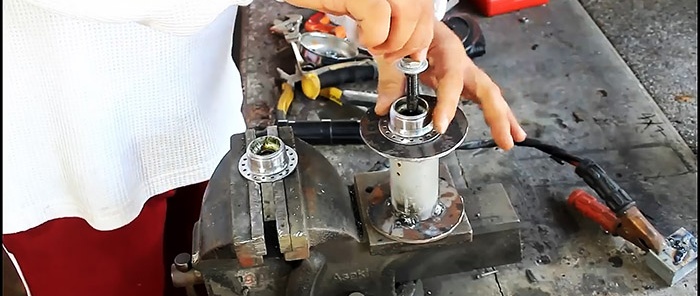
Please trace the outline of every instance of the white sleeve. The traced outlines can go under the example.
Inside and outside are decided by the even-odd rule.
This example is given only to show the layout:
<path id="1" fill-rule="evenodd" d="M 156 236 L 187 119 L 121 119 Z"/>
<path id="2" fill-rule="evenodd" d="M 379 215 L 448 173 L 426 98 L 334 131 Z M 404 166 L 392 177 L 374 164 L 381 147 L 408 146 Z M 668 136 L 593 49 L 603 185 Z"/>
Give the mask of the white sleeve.
<path id="1" fill-rule="evenodd" d="M 441 21 L 444 17 L 447 11 L 447 4 L 448 0 L 433 0 L 434 4 L 434 10 L 435 16 L 438 21 Z"/>
<path id="2" fill-rule="evenodd" d="M 193 34 L 209 24 L 221 13 L 230 6 L 245 6 L 250 4 L 253 0 L 204 0 L 200 1 L 192 0 L 24 0 L 29 3 L 54 12 L 69 16 L 103 22 L 116 23 L 136 22 L 156 29 L 178 35 L 188 35 Z"/>

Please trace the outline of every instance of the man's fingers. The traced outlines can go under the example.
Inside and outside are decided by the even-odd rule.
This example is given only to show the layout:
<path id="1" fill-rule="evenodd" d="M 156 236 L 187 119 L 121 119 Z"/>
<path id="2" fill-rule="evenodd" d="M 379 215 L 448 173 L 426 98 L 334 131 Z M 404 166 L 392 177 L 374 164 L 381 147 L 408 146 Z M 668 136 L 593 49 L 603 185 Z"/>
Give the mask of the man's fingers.
<path id="1" fill-rule="evenodd" d="M 377 48 L 382 50 L 387 59 L 392 60 L 396 60 L 408 56 L 416 60 L 424 60 L 427 55 L 427 50 L 433 38 L 434 30 L 434 5 L 432 0 L 416 0 L 412 1 L 400 0 L 387 0 L 390 4 L 392 11 L 392 27 L 386 43 Z"/>
<path id="2" fill-rule="evenodd" d="M 463 81 L 462 76 L 458 70 L 454 73 L 449 73 L 438 80 L 436 92 L 438 101 L 433 114 L 434 129 L 440 133 L 444 133 L 455 115 L 456 110 L 459 103 L 463 85 Z"/>
<path id="3" fill-rule="evenodd" d="M 524 141 L 527 137 L 527 135 L 523 128 L 520 125 L 513 113 L 509 108 L 508 115 L 508 119 L 510 123 L 511 129 L 511 135 L 514 141 L 516 142 L 520 142 Z"/>
<path id="4" fill-rule="evenodd" d="M 420 82 L 432 89 L 437 89 L 438 81 L 436 75 L 435 77 L 435 72 L 433 68 L 429 67 L 427 70 L 419 75 Z"/>
<path id="5" fill-rule="evenodd" d="M 405 88 L 405 77 L 395 66 L 391 61 L 378 57 L 376 58 L 379 76 L 378 79 L 378 99 L 375 108 L 375 112 L 379 115 L 386 115 L 389 111 L 391 104 L 397 99 L 403 95 Z"/>
<path id="6" fill-rule="evenodd" d="M 408 1 L 402 0 L 285 0 L 290 4 L 301 7 L 338 15 L 346 15 L 352 17 L 357 22 L 359 42 L 375 56 L 390 54 L 386 57 L 395 60 L 410 55 L 415 59 L 423 60 L 427 54 L 423 51 L 428 48 L 433 37 L 434 11 L 433 1 L 428 0 Z"/>
<path id="7" fill-rule="evenodd" d="M 492 137 L 499 147 L 504 150 L 509 150 L 515 145 L 511 133 L 511 123 L 508 116 L 509 107 L 507 105 L 504 101 L 498 101 L 491 104 L 482 105 L 485 120 L 491 131 Z"/>
<path id="8" fill-rule="evenodd" d="M 397 99 L 402 96 L 404 92 L 403 90 L 405 86 L 404 77 L 398 76 L 400 77 L 393 77 L 390 79 L 379 79 L 378 88 L 378 97 L 377 102 L 375 108 L 375 114 L 382 116 L 388 114 L 391 104 Z"/>
<path id="9" fill-rule="evenodd" d="M 389 35 L 391 22 L 392 12 L 391 6 L 387 0 L 286 0 L 286 2 L 292 5 L 336 15 L 346 15 L 351 17 L 357 22 L 359 39 L 360 43 L 367 48 L 373 48 L 385 42 Z"/>
<path id="10" fill-rule="evenodd" d="M 421 50 L 416 53 L 410 55 L 410 57 L 414 60 L 421 61 L 427 59 L 428 50 L 430 49 L 426 48 L 422 50 Z"/>
<path id="11" fill-rule="evenodd" d="M 403 3 L 395 1 L 389 1 L 391 8 L 391 29 L 388 37 L 386 41 L 373 49 L 377 51 L 388 53 L 394 52 L 404 47 L 404 46 L 412 36 L 421 17 L 421 11 L 413 9 L 407 6 L 405 0 Z"/>
<path id="12" fill-rule="evenodd" d="M 433 14 L 429 15 L 422 15 L 410 37 L 402 46 L 392 51 L 386 51 L 385 55 L 387 59 L 396 60 L 404 57 L 409 56 L 415 60 L 423 60 L 427 58 L 427 51 L 433 39 L 434 33 L 433 27 L 434 19 Z M 390 35 L 394 34 L 393 27 Z"/>
<path id="13" fill-rule="evenodd" d="M 360 43 L 369 49 L 372 49 L 385 42 L 389 36 L 391 28 L 392 9 L 389 3 L 384 0 L 345 0 L 348 9 L 348 13 L 352 18 L 356 20 L 358 28 L 358 35 Z M 339 1 L 337 0 L 323 0 L 327 2 Z"/>

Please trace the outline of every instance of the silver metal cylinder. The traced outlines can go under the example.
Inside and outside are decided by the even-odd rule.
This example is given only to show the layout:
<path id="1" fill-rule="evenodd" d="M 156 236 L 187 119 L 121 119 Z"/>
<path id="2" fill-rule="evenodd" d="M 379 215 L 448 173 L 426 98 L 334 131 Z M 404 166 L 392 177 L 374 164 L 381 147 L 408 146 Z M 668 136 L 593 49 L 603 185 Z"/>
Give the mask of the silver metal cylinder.
<path id="1" fill-rule="evenodd" d="M 391 201 L 394 208 L 397 212 L 412 216 L 417 216 L 421 221 L 429 218 L 432 216 L 439 197 L 439 158 L 432 158 L 419 161 L 407 161 L 390 159 L 390 173 Z"/>
<path id="2" fill-rule="evenodd" d="M 271 175 L 276 174 L 286 169 L 288 160 L 287 153 L 285 153 L 286 147 L 284 143 L 280 138 L 273 136 L 262 136 L 254 140 L 248 145 L 246 153 L 248 161 L 248 169 L 253 173 L 259 175 Z"/>
<path id="3" fill-rule="evenodd" d="M 423 99 L 419 97 L 417 109 L 413 112 L 409 112 L 407 98 L 403 97 L 394 102 L 391 106 L 389 114 L 389 130 L 393 133 L 403 137 L 420 137 L 432 131 L 433 129 L 432 119 L 429 115 L 429 104 Z"/>

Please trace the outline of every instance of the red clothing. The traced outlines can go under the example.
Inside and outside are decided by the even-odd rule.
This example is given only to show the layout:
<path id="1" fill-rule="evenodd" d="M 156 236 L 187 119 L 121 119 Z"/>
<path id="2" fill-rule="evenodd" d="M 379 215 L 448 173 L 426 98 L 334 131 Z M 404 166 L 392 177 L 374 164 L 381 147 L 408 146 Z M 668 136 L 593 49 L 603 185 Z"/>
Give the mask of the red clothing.
<path id="1" fill-rule="evenodd" d="M 193 223 L 197 220 L 206 183 L 200 183 L 167 192 L 151 198 L 145 205 L 138 217 L 126 226 L 110 231 L 100 231 L 93 229 L 85 220 L 78 218 L 63 218 L 49 221 L 35 228 L 22 232 L 3 236 L 3 243 L 9 252 L 15 256 L 30 290 L 31 296 L 168 296 L 185 295 L 183 289 L 175 289 L 170 281 L 170 265 L 177 254 L 183 252 L 191 253 Z"/>

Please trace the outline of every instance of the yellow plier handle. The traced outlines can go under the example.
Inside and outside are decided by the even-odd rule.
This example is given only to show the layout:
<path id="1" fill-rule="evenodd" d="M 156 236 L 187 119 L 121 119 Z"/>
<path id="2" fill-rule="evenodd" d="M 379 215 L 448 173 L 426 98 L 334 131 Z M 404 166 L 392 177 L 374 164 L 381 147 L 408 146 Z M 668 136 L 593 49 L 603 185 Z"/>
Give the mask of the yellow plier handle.
<path id="1" fill-rule="evenodd" d="M 287 83 L 282 83 L 281 88 L 281 94 L 278 101 L 277 105 L 277 109 L 279 113 L 286 116 L 290 106 L 294 98 L 294 87 Z"/>
<path id="2" fill-rule="evenodd" d="M 321 89 L 319 95 L 328 99 L 337 104 L 341 106 L 343 105 L 342 100 L 343 91 L 340 89 L 336 87 L 329 87 L 327 88 Z"/>
<path id="3" fill-rule="evenodd" d="M 301 79 L 301 84 L 302 92 L 310 99 L 314 100 L 320 95 L 321 91 L 321 83 L 318 74 L 311 72 L 303 73 Z"/>

